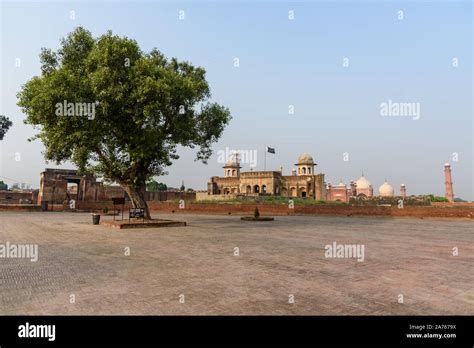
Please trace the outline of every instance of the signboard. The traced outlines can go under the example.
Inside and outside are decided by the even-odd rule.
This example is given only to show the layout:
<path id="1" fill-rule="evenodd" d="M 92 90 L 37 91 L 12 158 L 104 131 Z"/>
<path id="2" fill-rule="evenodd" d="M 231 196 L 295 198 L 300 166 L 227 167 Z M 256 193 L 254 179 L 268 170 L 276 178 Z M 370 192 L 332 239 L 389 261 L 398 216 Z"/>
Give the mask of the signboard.
<path id="1" fill-rule="evenodd" d="M 132 218 L 143 218 L 144 220 L 145 213 L 145 209 L 141 208 L 131 208 L 129 212 L 129 219 Z"/>
<path id="2" fill-rule="evenodd" d="M 125 204 L 125 198 L 123 197 L 119 197 L 121 198 L 112 198 L 113 204 L 116 205 L 121 205 Z"/>

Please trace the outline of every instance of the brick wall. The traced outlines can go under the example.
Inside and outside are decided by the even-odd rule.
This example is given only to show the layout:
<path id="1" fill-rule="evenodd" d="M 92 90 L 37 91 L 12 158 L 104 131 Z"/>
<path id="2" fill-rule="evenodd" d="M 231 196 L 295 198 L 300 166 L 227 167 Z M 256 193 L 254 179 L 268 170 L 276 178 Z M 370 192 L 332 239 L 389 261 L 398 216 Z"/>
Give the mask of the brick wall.
<path id="1" fill-rule="evenodd" d="M 255 207 L 258 207 L 261 214 L 266 215 L 330 215 L 357 216 L 396 216 L 419 217 L 442 217 L 473 218 L 474 214 L 474 207 L 446 207 L 424 206 L 406 206 L 402 209 L 394 207 L 327 205 L 300 206 L 296 205 L 294 209 L 289 209 L 287 205 L 265 204 L 224 204 L 186 202 L 184 209 L 180 209 L 177 203 L 165 202 L 149 202 L 149 206 L 152 211 L 172 212 L 177 213 L 184 212 L 218 214 L 253 214 Z"/>
<path id="2" fill-rule="evenodd" d="M 233 214 L 237 215 L 248 214 L 252 215 L 257 205 L 262 215 L 329 215 L 352 216 L 383 216 L 416 217 L 421 218 L 425 217 L 460 218 L 474 218 L 474 206 L 405 206 L 402 210 L 395 207 L 328 205 L 295 205 L 295 209 L 289 209 L 286 204 L 237 204 L 215 203 L 198 203 L 186 200 L 184 209 L 180 209 L 178 203 L 168 202 L 150 201 L 148 203 L 150 210 L 156 213 L 162 212 L 169 213 L 191 213 L 214 214 Z M 113 203 L 108 202 L 79 202 L 75 205 L 77 210 L 88 211 L 96 211 L 101 212 L 106 206 L 109 210 L 113 210 Z M 29 210 L 28 206 L 16 205 L 0 205 L 0 210 L 18 210 L 22 209 Z M 70 210 L 69 206 L 56 204 L 53 210 Z M 125 206 L 125 213 L 132 207 L 129 201 Z M 30 210 L 40 210 L 40 206 L 33 206 Z M 116 207 L 121 210 L 121 205 Z"/>

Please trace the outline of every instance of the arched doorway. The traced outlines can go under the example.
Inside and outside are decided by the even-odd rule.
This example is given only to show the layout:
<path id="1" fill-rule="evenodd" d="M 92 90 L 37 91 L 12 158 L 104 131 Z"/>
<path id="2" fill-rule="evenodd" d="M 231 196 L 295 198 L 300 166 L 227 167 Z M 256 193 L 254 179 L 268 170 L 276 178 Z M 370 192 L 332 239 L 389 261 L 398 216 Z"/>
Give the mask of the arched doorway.
<path id="1" fill-rule="evenodd" d="M 296 197 L 297 195 L 296 189 L 295 187 L 291 187 L 290 190 L 290 196 L 292 197 Z"/>
<path id="2" fill-rule="evenodd" d="M 260 193 L 260 189 L 259 185 L 255 185 L 254 188 L 254 193 Z"/>
<path id="3" fill-rule="evenodd" d="M 267 192 L 266 187 L 266 185 L 262 185 L 261 189 L 262 191 L 262 193 L 266 193 Z"/>

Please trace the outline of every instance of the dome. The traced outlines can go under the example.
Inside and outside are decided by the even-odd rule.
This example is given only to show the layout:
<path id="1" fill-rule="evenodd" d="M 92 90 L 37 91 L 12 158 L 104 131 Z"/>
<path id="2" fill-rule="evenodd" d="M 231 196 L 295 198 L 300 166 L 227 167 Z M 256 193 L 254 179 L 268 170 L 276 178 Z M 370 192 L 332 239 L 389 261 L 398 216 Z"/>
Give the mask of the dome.
<path id="1" fill-rule="evenodd" d="M 362 175 L 359 179 L 355 181 L 356 187 L 356 189 L 370 189 L 371 187 L 371 183 Z"/>
<path id="2" fill-rule="evenodd" d="M 296 164 L 314 164 L 314 161 L 312 156 L 305 152 L 306 153 L 304 153 L 298 157 L 298 163 Z"/>
<path id="3" fill-rule="evenodd" d="M 239 163 L 232 159 L 230 159 L 226 162 L 224 167 L 237 167 L 241 168 L 240 167 Z"/>
<path id="4" fill-rule="evenodd" d="M 383 197 L 390 197 L 394 196 L 394 190 L 392 186 L 386 181 L 379 187 L 379 195 Z"/>

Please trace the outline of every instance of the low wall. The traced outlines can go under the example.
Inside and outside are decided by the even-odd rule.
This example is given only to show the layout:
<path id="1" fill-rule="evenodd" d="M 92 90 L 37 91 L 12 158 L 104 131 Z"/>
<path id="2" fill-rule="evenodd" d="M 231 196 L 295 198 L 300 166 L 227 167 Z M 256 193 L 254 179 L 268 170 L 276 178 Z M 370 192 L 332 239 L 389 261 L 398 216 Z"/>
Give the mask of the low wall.
<path id="1" fill-rule="evenodd" d="M 41 211 L 41 206 L 32 204 L 0 204 L 0 211 Z"/>
<path id="2" fill-rule="evenodd" d="M 19 204 L 21 199 L 22 200 L 28 201 L 32 204 L 36 203 L 37 197 L 37 189 L 35 192 L 9 191 L 1 190 L 0 193 L 0 204 Z"/>
<path id="3" fill-rule="evenodd" d="M 431 205 L 441 207 L 474 207 L 474 202 L 450 202 L 452 203 L 446 202 L 432 202 Z"/>
<path id="4" fill-rule="evenodd" d="M 294 209 L 290 209 L 287 205 L 267 204 L 241 204 L 219 203 L 208 203 L 186 202 L 184 208 L 179 208 L 179 204 L 170 202 L 148 202 L 151 210 L 156 212 L 193 213 L 222 214 L 253 214 L 254 210 L 258 206 L 260 213 L 264 215 L 333 215 L 358 216 L 395 216 L 422 217 L 431 217 L 474 218 L 474 207 L 446 207 L 424 206 L 405 206 L 402 210 L 397 207 L 369 206 L 326 205 L 295 205 Z"/>
<path id="5" fill-rule="evenodd" d="M 227 195 L 221 194 L 216 194 L 210 195 L 206 192 L 196 192 L 196 201 L 214 201 L 231 200 L 237 197 L 237 195 L 233 194 L 225 194 Z"/>
<path id="6" fill-rule="evenodd" d="M 180 208 L 179 203 L 169 202 L 150 201 L 148 204 L 151 211 L 157 213 L 161 212 L 168 213 L 191 213 L 235 215 L 252 214 L 257 206 L 262 215 L 330 215 L 353 216 L 379 216 L 410 217 L 425 218 L 423 217 L 444 218 L 474 218 L 474 206 L 405 206 L 402 210 L 396 207 L 380 206 L 360 206 L 338 205 L 295 205 L 294 209 L 290 209 L 286 204 L 243 204 L 221 203 L 199 203 L 192 201 L 185 201 L 184 207 Z M 106 207 L 110 212 L 113 208 L 112 202 L 78 202 L 76 205 L 76 210 L 81 211 L 96 211 L 100 212 Z M 17 205 L 10 204 L 6 205 L 0 205 L 0 210 L 37 211 L 41 211 L 41 207 L 36 205 Z M 54 211 L 70 211 L 69 206 L 56 204 L 54 207 Z M 132 206 L 128 201 L 124 207 L 126 213 Z M 117 209 L 121 209 L 121 206 L 116 206 Z"/>

